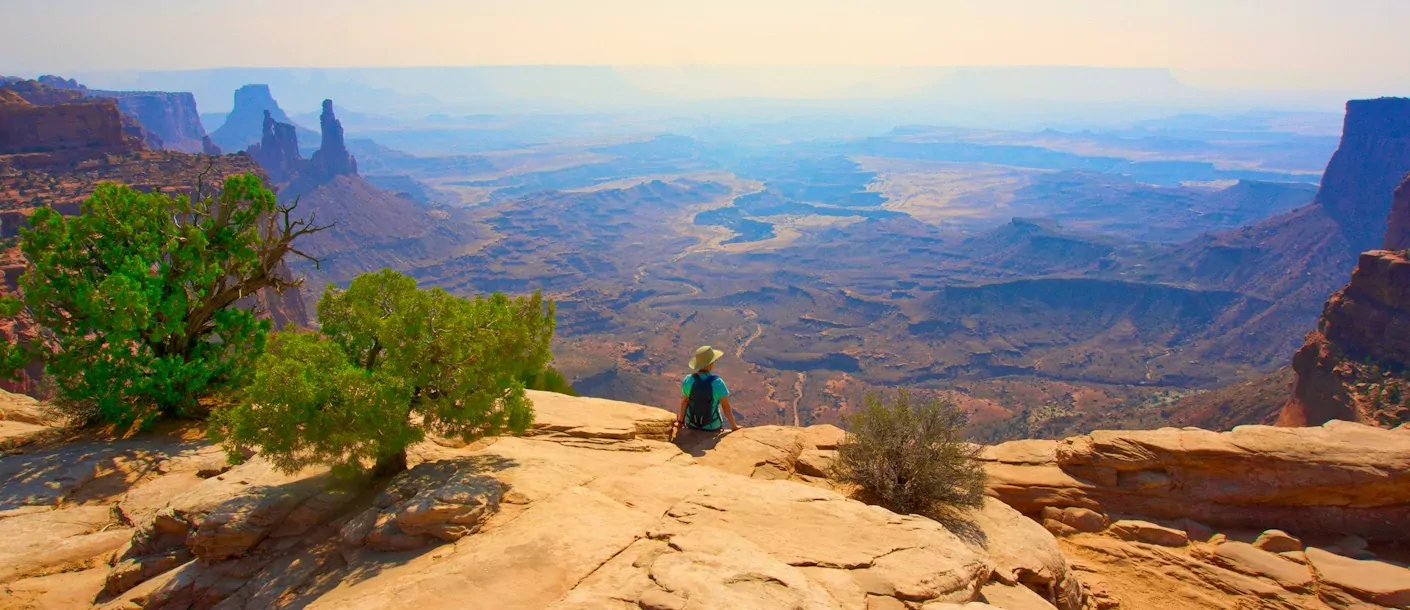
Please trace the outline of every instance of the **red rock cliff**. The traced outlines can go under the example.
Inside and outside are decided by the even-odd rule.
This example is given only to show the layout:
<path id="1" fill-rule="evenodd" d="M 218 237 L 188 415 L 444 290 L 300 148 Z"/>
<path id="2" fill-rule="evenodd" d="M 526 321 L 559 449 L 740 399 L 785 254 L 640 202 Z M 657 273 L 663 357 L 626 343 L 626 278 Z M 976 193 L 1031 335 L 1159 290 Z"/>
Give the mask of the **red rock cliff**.
<path id="1" fill-rule="evenodd" d="M 1407 258 L 1406 228 L 1410 226 L 1410 177 L 1396 191 L 1396 201 L 1387 224 L 1386 246 L 1397 250 L 1379 250 L 1363 253 L 1348 285 L 1330 297 L 1315 330 L 1294 357 L 1293 367 L 1298 377 L 1292 398 L 1284 407 L 1277 423 L 1284 426 L 1318 425 L 1330 420 L 1346 420 L 1391 427 L 1410 421 L 1410 262 Z"/>
<path id="2" fill-rule="evenodd" d="M 95 154 L 112 153 L 140 150 L 142 146 L 127 136 L 121 114 L 113 100 L 84 100 L 71 92 L 53 89 L 31 82 L 5 86 L 8 94 L 0 98 L 0 154 L 43 153 L 62 151 L 89 151 Z"/>

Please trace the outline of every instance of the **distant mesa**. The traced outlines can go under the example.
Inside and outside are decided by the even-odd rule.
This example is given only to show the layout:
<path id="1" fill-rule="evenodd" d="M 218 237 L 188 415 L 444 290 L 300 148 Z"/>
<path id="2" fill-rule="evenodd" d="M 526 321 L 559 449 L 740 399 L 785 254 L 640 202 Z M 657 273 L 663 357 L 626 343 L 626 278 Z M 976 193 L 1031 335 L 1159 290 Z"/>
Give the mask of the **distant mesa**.
<path id="1" fill-rule="evenodd" d="M 295 124 L 280 107 L 273 97 L 268 85 L 252 84 L 241 87 L 234 92 L 234 107 L 223 124 L 211 134 L 212 141 L 223 150 L 230 151 L 244 150 L 262 140 L 264 118 L 266 111 L 277 122 L 294 125 L 301 138 L 317 138 L 317 134 Z"/>
<path id="2" fill-rule="evenodd" d="M 1391 202 L 1392 194 L 1410 168 L 1410 98 L 1382 98 L 1373 100 L 1355 100 L 1348 102 L 1341 145 L 1330 161 L 1314 204 L 1322 206 L 1337 223 L 1356 253 L 1381 247 L 1387 228 L 1387 205 Z"/>
<path id="3" fill-rule="evenodd" d="M 155 150 L 173 150 L 190 153 L 220 154 L 204 147 L 203 141 L 207 134 L 201 123 L 194 95 L 188 92 L 138 91 L 113 91 L 89 89 L 76 81 L 52 75 L 43 75 L 36 80 L 41 84 L 56 89 L 79 92 L 83 97 L 96 98 L 107 98 L 116 100 L 120 111 L 124 114 L 128 133 L 141 138 L 148 148 Z"/>
<path id="4" fill-rule="evenodd" d="M 1176 251 L 1153 263 L 1175 271 L 1165 281 L 1191 281 L 1207 286 L 1259 294 L 1274 301 L 1275 307 L 1293 315 L 1316 315 L 1328 295 L 1344 283 L 1347 270 L 1355 266 L 1360 253 L 1381 247 L 1387 230 L 1387 218 L 1394 191 L 1410 168 L 1410 100 L 1401 98 L 1348 101 L 1344 133 L 1312 203 L 1245 228 L 1203 236 L 1179 247 Z"/>
<path id="5" fill-rule="evenodd" d="M 137 120 L 150 132 L 160 138 L 159 148 L 190 153 L 207 153 L 203 141 L 207 135 L 201 123 L 195 97 L 189 92 L 133 92 L 88 90 L 88 97 L 114 98 L 123 112 Z"/>

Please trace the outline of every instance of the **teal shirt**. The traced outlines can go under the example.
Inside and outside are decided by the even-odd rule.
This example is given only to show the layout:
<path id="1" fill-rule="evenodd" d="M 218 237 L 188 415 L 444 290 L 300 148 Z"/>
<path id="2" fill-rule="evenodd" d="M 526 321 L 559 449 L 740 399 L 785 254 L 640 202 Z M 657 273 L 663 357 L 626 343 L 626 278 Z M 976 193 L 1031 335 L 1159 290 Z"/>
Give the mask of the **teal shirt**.
<path id="1" fill-rule="evenodd" d="M 719 406 L 721 399 L 729 395 L 729 391 L 725 383 L 721 377 L 716 376 L 712 385 L 713 393 L 713 405 L 714 411 L 712 423 L 700 429 L 712 431 L 721 429 L 722 425 L 721 414 Z M 686 377 L 682 384 L 682 396 L 689 397 L 695 381 L 695 375 L 691 374 Z"/>

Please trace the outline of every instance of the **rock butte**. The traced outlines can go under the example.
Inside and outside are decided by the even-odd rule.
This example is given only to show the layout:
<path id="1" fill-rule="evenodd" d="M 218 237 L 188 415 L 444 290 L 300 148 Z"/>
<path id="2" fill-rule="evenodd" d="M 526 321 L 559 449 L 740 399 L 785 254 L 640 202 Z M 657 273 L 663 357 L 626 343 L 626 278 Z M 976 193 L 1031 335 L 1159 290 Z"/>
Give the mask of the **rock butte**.
<path id="1" fill-rule="evenodd" d="M 1334 467 L 1341 443 L 1380 443 L 1360 460 L 1363 468 L 1406 471 L 1410 434 L 1344 423 L 1308 429 L 1242 428 L 1225 435 L 1192 430 L 1094 434 L 1059 442 L 1023 441 L 984 449 L 995 482 L 983 507 L 941 521 L 901 515 L 853 500 L 814 473 L 827 465 L 844 433 L 834 427 L 758 427 L 678 445 L 664 441 L 673 415 L 664 410 L 615 401 L 530 392 L 538 416 L 529 435 L 470 442 L 425 442 L 410 451 L 412 468 L 375 495 L 337 487 L 323 469 L 281 474 L 258 457 L 229 468 L 218 449 L 202 441 L 167 436 L 54 443 L 36 436 L 0 463 L 0 607 L 67 608 L 179 608 L 699 608 L 938 609 L 947 608 L 1364 608 L 1402 604 L 1410 593 L 1410 569 L 1373 558 L 1379 540 L 1344 557 L 1315 546 L 1328 531 L 1237 505 L 1241 498 L 1314 507 L 1332 481 L 1348 487 L 1356 502 L 1401 511 L 1403 483 L 1378 488 Z M 1192 473 L 1247 472 L 1265 483 L 1239 497 L 1224 495 L 1220 479 L 1175 495 L 1162 515 L 1109 514 L 1144 507 L 1135 499 L 1163 482 L 1148 473 L 1159 464 L 1174 482 Z M 1280 529 L 1249 545 L 1262 529 L 1214 530 L 1188 518 L 1223 515 L 1200 503 L 1216 496 Z M 47 427 L 41 404 L 0 394 L 0 431 L 11 422 Z M 1281 458 L 1319 463 L 1324 474 L 1285 470 Z M 1310 541 L 1306 552 L 1273 553 L 1295 537 Z M 1248 470 L 1271 458 L 1271 470 Z"/>

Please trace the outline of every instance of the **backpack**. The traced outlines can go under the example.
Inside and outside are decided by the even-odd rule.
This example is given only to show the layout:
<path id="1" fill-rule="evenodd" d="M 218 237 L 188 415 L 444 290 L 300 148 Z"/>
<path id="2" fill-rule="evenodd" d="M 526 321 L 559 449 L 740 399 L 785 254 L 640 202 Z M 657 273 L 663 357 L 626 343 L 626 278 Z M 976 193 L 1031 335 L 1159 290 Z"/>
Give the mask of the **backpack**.
<path id="1" fill-rule="evenodd" d="M 686 412 L 687 425 L 692 428 L 703 429 L 712 424 L 716 418 L 714 398 L 713 382 L 717 379 L 717 375 L 695 373 L 688 400 Z"/>

